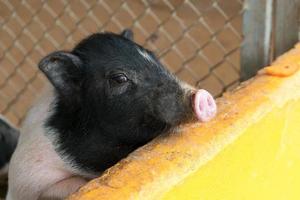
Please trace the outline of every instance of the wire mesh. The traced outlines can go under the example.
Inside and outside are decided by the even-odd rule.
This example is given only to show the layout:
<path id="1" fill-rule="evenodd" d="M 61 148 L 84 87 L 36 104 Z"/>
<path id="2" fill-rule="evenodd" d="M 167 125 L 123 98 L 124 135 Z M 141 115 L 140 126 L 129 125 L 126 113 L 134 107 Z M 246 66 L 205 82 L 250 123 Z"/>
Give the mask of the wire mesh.
<path id="1" fill-rule="evenodd" d="M 135 41 L 154 51 L 166 67 L 181 79 L 195 86 L 207 89 L 216 96 L 238 84 L 240 78 L 239 74 L 240 68 L 240 45 L 242 40 L 241 31 L 243 4 L 243 0 L 131 0 L 51 0 L 47 1 L 35 0 L 0 0 L 0 112 L 11 120 L 14 124 L 20 125 L 29 107 L 36 96 L 41 90 L 46 80 L 38 70 L 37 64 L 40 59 L 52 51 L 62 49 L 70 49 L 79 41 L 86 36 L 94 32 L 105 31 L 119 32 L 126 28 L 131 28 L 135 34 Z"/>

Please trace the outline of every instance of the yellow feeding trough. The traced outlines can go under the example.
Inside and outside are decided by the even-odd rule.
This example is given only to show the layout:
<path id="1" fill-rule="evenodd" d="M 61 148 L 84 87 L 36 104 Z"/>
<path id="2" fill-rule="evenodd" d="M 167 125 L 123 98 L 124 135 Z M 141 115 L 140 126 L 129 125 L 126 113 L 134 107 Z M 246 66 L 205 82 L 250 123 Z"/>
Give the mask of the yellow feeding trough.
<path id="1" fill-rule="evenodd" d="M 170 135 L 158 138 L 149 144 L 139 149 L 113 167 L 108 170 L 100 177 L 90 182 L 69 198 L 71 200 L 124 200 L 128 199 L 155 200 L 159 199 L 166 200 L 242 200 L 265 199 L 276 200 L 300 200 L 300 70 L 298 70 L 300 62 L 300 44 L 292 50 L 279 58 L 272 65 L 261 70 L 256 77 L 242 84 L 234 91 L 224 94 L 222 98 L 217 100 L 219 112 L 216 118 L 208 123 L 185 124 Z"/>

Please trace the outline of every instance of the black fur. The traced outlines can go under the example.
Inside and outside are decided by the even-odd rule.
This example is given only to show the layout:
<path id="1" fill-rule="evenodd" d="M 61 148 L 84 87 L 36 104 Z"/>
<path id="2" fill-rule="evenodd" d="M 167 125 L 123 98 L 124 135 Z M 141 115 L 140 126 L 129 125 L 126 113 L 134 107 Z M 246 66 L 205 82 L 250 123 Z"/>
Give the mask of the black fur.
<path id="1" fill-rule="evenodd" d="M 13 127 L 1 118 L 0 119 L 0 162 L 0 170 L 8 163 L 15 148 L 17 144 L 19 133 L 19 131 Z"/>
<path id="2" fill-rule="evenodd" d="M 190 101 L 174 76 L 167 71 L 152 53 L 133 42 L 129 32 L 120 35 L 111 33 L 100 33 L 94 34 L 80 42 L 70 53 L 65 51 L 52 53 L 41 61 L 39 66 L 57 90 L 53 114 L 49 118 L 46 124 L 46 129 L 56 130 L 48 134 L 58 134 L 58 140 L 55 144 L 60 155 L 67 156 L 72 159 L 76 166 L 83 170 L 90 172 L 100 172 L 111 166 L 137 148 L 148 142 L 158 135 L 188 118 L 192 113 Z M 144 52 L 150 56 L 147 60 L 140 52 Z"/>

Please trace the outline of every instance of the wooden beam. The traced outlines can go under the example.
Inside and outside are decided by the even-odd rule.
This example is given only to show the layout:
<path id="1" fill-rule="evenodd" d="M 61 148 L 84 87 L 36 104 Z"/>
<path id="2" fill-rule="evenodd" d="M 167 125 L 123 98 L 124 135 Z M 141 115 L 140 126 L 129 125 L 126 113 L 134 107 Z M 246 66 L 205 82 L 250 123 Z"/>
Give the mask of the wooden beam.
<path id="1" fill-rule="evenodd" d="M 275 17 L 275 24 L 274 31 L 275 39 L 274 43 L 275 57 L 276 57 L 282 54 L 292 47 L 298 42 L 299 22 L 299 10 L 300 0 L 276 0 L 276 4 L 275 9 L 276 10 Z"/>
<path id="2" fill-rule="evenodd" d="M 244 80 L 248 79 L 256 74 L 257 71 L 262 67 L 269 64 L 270 52 L 270 44 L 272 28 L 272 14 L 273 0 L 245 0 L 245 9 L 243 19 L 243 30 L 244 40 L 241 49 L 241 79 Z"/>

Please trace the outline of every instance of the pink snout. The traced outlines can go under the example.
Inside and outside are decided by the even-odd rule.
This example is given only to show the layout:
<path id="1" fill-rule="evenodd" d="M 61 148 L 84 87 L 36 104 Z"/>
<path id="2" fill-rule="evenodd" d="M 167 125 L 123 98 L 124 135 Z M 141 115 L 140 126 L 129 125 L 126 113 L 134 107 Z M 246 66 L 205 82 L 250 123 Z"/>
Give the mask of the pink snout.
<path id="1" fill-rule="evenodd" d="M 195 94 L 193 100 L 193 108 L 195 113 L 198 120 L 202 122 L 206 122 L 210 120 L 216 115 L 217 111 L 217 107 L 214 99 L 212 95 L 208 92 L 206 90 L 200 89 Z"/>

